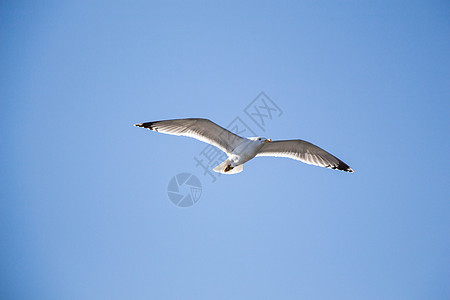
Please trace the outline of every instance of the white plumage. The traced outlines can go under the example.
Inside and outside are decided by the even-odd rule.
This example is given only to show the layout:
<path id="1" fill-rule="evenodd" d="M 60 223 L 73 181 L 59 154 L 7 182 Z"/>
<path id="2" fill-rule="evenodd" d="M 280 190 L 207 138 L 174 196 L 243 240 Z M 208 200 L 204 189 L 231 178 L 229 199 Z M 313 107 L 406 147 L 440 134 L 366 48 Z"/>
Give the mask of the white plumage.
<path id="1" fill-rule="evenodd" d="M 243 164 L 256 156 L 263 156 L 286 157 L 301 161 L 308 164 L 334 169 L 338 169 L 348 172 L 354 172 L 352 168 L 336 157 L 322 149 L 308 142 L 301 140 L 292 140 L 272 141 L 263 137 L 243 138 L 225 129 L 211 121 L 206 119 L 194 118 L 187 119 L 179 119 L 159 121 L 135 124 L 135 126 L 146 128 L 159 132 L 174 135 L 191 137 L 207 143 L 217 147 L 223 151 L 228 155 L 228 159 L 215 168 L 214 171 L 227 174 L 234 174 L 243 171 Z"/>

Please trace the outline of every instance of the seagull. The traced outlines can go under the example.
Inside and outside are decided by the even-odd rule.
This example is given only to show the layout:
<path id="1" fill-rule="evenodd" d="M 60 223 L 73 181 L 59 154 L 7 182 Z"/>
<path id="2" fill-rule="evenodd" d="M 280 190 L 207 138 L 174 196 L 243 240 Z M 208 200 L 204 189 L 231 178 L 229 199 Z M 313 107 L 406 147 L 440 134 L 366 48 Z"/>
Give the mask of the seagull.
<path id="1" fill-rule="evenodd" d="M 188 118 L 184 119 L 178 119 L 149 122 L 134 124 L 134 126 L 145 128 L 154 131 L 171 135 L 191 137 L 217 147 L 229 156 L 226 160 L 213 169 L 216 172 L 227 174 L 235 174 L 243 171 L 243 164 L 255 157 L 263 156 L 282 157 L 294 159 L 309 164 L 352 173 L 354 170 L 341 160 L 324 150 L 304 140 L 283 140 L 275 141 L 262 137 L 252 137 L 246 138 L 235 134 L 207 119 L 199 118 Z"/>

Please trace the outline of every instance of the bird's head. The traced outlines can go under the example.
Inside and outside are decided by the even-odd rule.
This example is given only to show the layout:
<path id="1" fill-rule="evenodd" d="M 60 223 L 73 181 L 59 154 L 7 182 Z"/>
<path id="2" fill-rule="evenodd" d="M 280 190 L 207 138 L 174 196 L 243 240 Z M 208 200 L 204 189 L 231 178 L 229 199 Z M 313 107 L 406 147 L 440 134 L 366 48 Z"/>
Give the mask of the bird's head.
<path id="1" fill-rule="evenodd" d="M 252 137 L 248 139 L 262 143 L 266 143 L 271 142 L 271 139 L 269 139 L 262 137 Z"/>

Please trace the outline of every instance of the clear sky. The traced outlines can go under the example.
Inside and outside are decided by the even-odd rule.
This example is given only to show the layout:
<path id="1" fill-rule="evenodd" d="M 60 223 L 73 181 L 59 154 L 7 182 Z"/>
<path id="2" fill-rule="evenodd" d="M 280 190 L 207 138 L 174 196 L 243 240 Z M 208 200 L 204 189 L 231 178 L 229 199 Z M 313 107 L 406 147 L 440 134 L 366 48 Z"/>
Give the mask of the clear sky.
<path id="1" fill-rule="evenodd" d="M 4 1 L 0 4 L 1 144 L 1 299 L 450 299 L 449 113 L 450 109 L 450 5 L 448 1 L 265 1 L 191 2 L 115 1 Z M 302 139 L 315 143 L 342 159 L 356 171 L 352 174 L 321 168 L 282 158 L 256 158 L 245 165 L 243 173 L 219 177 L 214 183 L 193 160 L 207 145 L 193 139 L 160 134 L 131 126 L 138 122 L 203 116 L 225 127 L 238 116 L 259 135 L 274 139 Z M 176 207 L 168 198 L 167 187 L 174 175 L 188 171 L 202 182 L 202 195 L 195 205 L 185 208 Z M 262 91 L 283 111 L 262 129 L 254 125 L 243 110 Z"/>

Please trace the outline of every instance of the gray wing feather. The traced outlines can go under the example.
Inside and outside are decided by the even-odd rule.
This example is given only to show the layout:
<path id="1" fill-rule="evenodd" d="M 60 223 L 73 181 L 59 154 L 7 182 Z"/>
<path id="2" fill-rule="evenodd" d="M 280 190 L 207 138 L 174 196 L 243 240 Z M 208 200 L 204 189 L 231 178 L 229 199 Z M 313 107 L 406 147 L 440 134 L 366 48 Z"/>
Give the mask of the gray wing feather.
<path id="1" fill-rule="evenodd" d="M 244 139 L 243 138 L 227 130 L 207 119 L 195 118 L 190 118 L 188 119 L 179 119 L 150 122 L 136 124 L 133 126 L 141 127 L 167 134 L 191 137 L 217 147 L 229 155 Z"/>
<path id="2" fill-rule="evenodd" d="M 284 141 L 275 141 L 264 144 L 256 156 L 264 156 L 285 157 L 301 161 L 308 164 L 329 168 L 342 170 L 348 172 L 355 172 L 348 165 L 336 157 L 322 149 L 308 142 L 301 140 L 286 140 Z"/>

